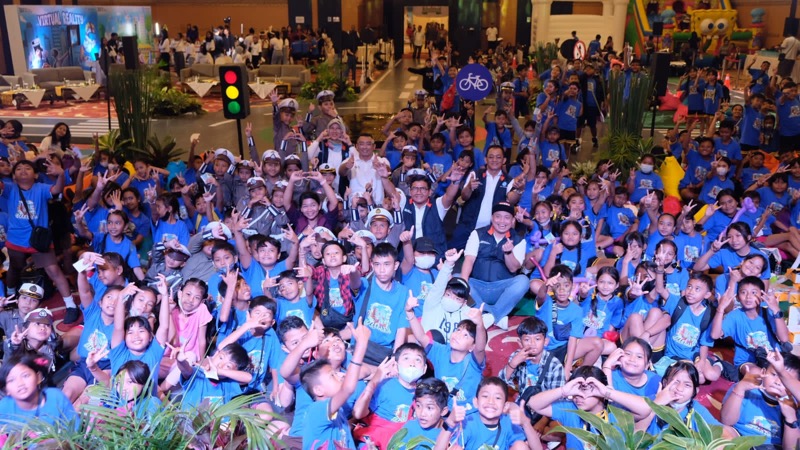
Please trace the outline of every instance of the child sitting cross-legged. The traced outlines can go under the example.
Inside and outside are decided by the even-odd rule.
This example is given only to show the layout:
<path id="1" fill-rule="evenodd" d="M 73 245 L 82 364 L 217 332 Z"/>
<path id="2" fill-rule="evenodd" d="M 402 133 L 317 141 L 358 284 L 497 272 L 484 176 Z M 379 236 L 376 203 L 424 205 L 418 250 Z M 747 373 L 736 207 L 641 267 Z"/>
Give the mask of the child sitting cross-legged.
<path id="1" fill-rule="evenodd" d="M 448 345 L 435 342 L 426 334 L 421 323 L 413 312 L 418 305 L 417 299 L 410 293 L 406 306 L 406 314 L 413 334 L 418 343 L 423 347 L 434 368 L 435 376 L 446 383 L 450 391 L 459 391 L 453 399 L 454 403 L 459 401 L 466 402 L 468 393 L 473 392 L 477 387 L 480 381 L 482 373 L 485 367 L 487 336 L 482 317 L 483 305 L 480 309 L 470 308 L 467 313 L 467 319 L 461 321 L 454 332 L 450 334 Z"/>

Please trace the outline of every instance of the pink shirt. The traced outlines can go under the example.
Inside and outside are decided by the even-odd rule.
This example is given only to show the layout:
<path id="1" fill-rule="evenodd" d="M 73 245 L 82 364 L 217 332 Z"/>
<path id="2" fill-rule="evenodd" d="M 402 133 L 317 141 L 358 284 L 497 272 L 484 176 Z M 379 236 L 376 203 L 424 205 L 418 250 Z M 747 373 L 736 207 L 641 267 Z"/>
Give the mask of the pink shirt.
<path id="1" fill-rule="evenodd" d="M 185 345 L 185 352 L 192 352 L 200 358 L 205 354 L 205 349 L 200 349 L 198 343 L 199 330 L 201 326 L 208 324 L 213 318 L 205 304 L 201 304 L 195 312 L 188 316 L 184 315 L 177 307 L 171 311 L 171 318 L 175 327 L 178 342 L 176 343 L 178 347 Z"/>

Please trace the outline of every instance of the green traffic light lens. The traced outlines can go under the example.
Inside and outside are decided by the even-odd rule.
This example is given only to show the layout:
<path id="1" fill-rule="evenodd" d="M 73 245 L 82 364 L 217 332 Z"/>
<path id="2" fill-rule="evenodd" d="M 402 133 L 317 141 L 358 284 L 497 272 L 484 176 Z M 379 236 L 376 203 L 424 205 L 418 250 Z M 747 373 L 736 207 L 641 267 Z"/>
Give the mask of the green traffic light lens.
<path id="1" fill-rule="evenodd" d="M 230 114 L 237 114 L 241 111 L 241 107 L 239 103 L 237 102 L 232 102 L 228 104 L 227 108 Z"/>

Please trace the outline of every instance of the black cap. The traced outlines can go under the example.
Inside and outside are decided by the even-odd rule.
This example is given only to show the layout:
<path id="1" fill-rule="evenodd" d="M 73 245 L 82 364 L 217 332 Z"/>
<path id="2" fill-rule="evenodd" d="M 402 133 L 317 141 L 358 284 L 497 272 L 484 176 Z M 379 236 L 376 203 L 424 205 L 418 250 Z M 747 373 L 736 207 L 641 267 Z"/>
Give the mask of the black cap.
<path id="1" fill-rule="evenodd" d="M 423 237 L 417 238 L 414 244 L 414 250 L 421 253 L 434 253 L 438 255 L 439 253 L 432 239 L 428 237 Z"/>
<path id="2" fill-rule="evenodd" d="M 512 215 L 513 216 L 515 216 L 515 207 L 510 204 L 506 202 L 501 202 L 493 205 L 492 211 L 492 215 L 493 214 L 497 212 L 506 212 Z"/>

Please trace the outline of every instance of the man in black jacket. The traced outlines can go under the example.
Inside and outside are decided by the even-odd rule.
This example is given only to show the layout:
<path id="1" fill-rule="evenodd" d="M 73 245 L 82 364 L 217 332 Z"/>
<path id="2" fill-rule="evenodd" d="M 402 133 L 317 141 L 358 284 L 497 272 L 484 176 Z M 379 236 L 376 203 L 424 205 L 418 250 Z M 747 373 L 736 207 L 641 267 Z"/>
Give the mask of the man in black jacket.
<path id="1" fill-rule="evenodd" d="M 423 88 L 429 93 L 427 94 L 433 95 L 434 91 L 434 73 L 433 68 L 432 61 L 429 57 L 425 62 L 425 66 L 421 68 L 408 68 L 407 70 L 411 73 L 423 76 L 422 84 Z"/>

